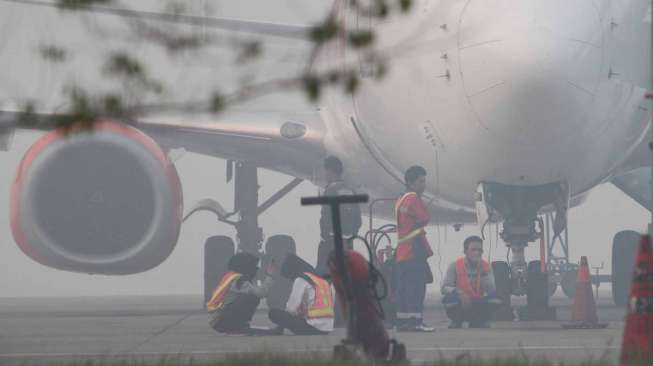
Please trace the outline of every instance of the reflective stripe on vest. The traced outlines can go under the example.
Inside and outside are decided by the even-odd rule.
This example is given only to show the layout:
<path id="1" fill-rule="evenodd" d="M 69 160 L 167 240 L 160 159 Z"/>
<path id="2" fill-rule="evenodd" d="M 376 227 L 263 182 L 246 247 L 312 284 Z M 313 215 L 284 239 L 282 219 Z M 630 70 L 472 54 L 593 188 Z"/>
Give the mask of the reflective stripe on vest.
<path id="1" fill-rule="evenodd" d="M 307 319 L 326 318 L 334 317 L 333 299 L 329 283 L 324 279 L 306 271 L 305 275 L 312 280 L 315 293 L 315 298 L 312 306 L 307 310 Z"/>
<path id="2" fill-rule="evenodd" d="M 417 193 L 415 192 L 407 192 L 402 196 L 400 197 L 395 206 L 395 213 L 396 217 L 399 217 L 399 210 L 404 201 L 409 197 L 413 195 L 417 195 Z"/>
<path id="3" fill-rule="evenodd" d="M 480 299 L 483 297 L 483 293 L 481 289 L 481 272 L 485 273 L 489 273 L 489 263 L 482 259 L 474 279 L 474 283 L 470 284 L 469 278 L 465 264 L 465 257 L 461 257 L 456 260 L 456 268 L 457 280 L 456 282 L 457 288 L 464 292 L 472 299 Z"/>
<path id="4" fill-rule="evenodd" d="M 417 237 L 422 235 L 426 233 L 425 232 L 424 228 L 420 228 L 412 231 L 403 237 L 399 238 L 398 241 L 400 243 L 404 243 L 408 241 L 411 241 Z"/>
<path id="5" fill-rule="evenodd" d="M 226 294 L 234 281 L 238 280 L 242 275 L 238 273 L 234 272 L 227 272 L 220 281 L 214 290 L 211 299 L 206 303 L 207 311 L 211 312 L 222 308 L 224 299 Z"/>
<path id="6" fill-rule="evenodd" d="M 410 260 L 414 258 L 412 247 L 412 241 L 418 237 L 426 235 L 425 229 L 422 227 L 413 230 L 403 236 L 399 237 L 395 257 L 396 261 L 399 262 Z M 403 205 L 407 198 L 418 194 L 415 192 L 407 192 L 397 200 L 395 207 L 395 214 L 397 221 L 397 229 L 398 235 L 401 235 L 400 231 L 399 222 L 400 213 L 399 211 L 402 205 Z M 432 249 L 426 244 L 424 244 L 425 249 L 428 256 L 432 255 Z"/>

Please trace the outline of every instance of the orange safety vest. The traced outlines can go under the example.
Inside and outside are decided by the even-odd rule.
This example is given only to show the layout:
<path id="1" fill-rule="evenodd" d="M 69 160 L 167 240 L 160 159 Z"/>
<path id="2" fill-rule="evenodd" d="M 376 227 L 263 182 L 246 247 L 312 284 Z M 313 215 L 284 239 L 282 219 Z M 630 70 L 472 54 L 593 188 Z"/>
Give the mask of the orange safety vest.
<path id="1" fill-rule="evenodd" d="M 315 293 L 315 298 L 313 304 L 307 311 L 307 319 L 326 318 L 334 318 L 334 312 L 333 299 L 329 283 L 324 279 L 318 276 L 308 272 L 303 273 L 312 280 Z"/>
<path id="2" fill-rule="evenodd" d="M 221 309 L 223 305 L 223 301 L 227 293 L 234 281 L 238 280 L 242 275 L 238 273 L 229 271 L 225 274 L 220 281 L 214 290 L 211 298 L 206 305 L 207 311 L 212 312 Z"/>
<path id="3" fill-rule="evenodd" d="M 456 282 L 457 288 L 464 292 L 472 299 L 480 300 L 483 296 L 483 293 L 481 289 L 481 272 L 486 273 L 490 272 L 490 266 L 488 262 L 482 259 L 480 264 L 481 268 L 477 272 L 473 283 L 470 284 L 469 278 L 465 264 L 465 257 L 459 257 L 456 262 L 456 268 L 457 280 Z"/>
<path id="4" fill-rule="evenodd" d="M 405 214 L 401 212 L 402 206 L 406 203 L 407 199 L 417 195 L 415 192 L 408 192 L 400 197 L 395 206 L 395 211 L 397 222 L 398 243 L 395 258 L 397 262 L 400 262 L 410 260 L 414 258 L 413 249 L 412 247 L 414 239 L 421 238 L 421 242 L 425 249 L 428 257 L 432 256 L 433 252 L 426 238 L 426 233 L 423 227 L 415 228 L 415 220 L 410 218 Z M 421 218 L 428 222 L 428 216 Z"/>

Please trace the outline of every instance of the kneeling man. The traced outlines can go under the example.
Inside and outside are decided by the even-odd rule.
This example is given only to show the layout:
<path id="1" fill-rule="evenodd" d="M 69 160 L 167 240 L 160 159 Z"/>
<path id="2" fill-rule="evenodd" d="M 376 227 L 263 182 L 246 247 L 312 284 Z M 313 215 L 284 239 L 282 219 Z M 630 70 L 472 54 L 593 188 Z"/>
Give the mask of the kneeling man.
<path id="1" fill-rule="evenodd" d="M 468 322 L 470 328 L 487 328 L 493 310 L 498 301 L 495 296 L 496 290 L 493 272 L 489 263 L 482 258 L 483 248 L 483 243 L 481 238 L 477 236 L 471 236 L 464 240 L 463 246 L 465 255 L 459 258 L 449 266 L 441 290 L 447 315 L 451 320 L 450 329 L 462 328 L 463 322 Z"/>

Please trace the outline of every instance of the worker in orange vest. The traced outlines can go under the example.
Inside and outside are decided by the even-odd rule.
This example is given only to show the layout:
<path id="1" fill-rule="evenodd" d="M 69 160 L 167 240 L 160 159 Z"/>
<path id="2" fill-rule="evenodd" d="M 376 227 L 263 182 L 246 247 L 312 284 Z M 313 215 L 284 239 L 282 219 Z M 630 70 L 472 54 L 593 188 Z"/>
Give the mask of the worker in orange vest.
<path id="1" fill-rule="evenodd" d="M 496 290 L 494 276 L 490 264 L 482 258 L 483 248 L 483 240 L 477 236 L 469 236 L 463 243 L 464 254 L 449 266 L 442 284 L 441 292 L 444 296 L 443 301 L 447 315 L 451 320 L 450 329 L 457 329 L 462 327 L 463 322 L 468 322 L 470 328 L 487 328 L 493 308 L 500 302 L 495 296 Z"/>
<path id="2" fill-rule="evenodd" d="M 263 335 L 269 333 L 269 330 L 253 328 L 249 324 L 262 298 L 266 296 L 273 283 L 272 275 L 278 272 L 275 263 L 271 263 L 267 270 L 267 276 L 261 285 L 256 284 L 255 279 L 258 269 L 259 257 L 246 253 L 238 253 L 229 260 L 228 271 L 221 279 L 213 292 L 211 299 L 207 302 L 206 307 L 210 317 L 210 326 L 219 333 L 251 335 Z"/>
<path id="3" fill-rule="evenodd" d="M 397 223 L 398 245 L 395 253 L 397 294 L 398 303 L 397 308 L 396 325 L 398 331 L 433 332 L 434 328 L 426 326 L 423 322 L 423 306 L 427 284 L 434 282 L 427 260 L 433 254 L 424 229 L 431 220 L 425 204 L 422 200 L 426 185 L 426 170 L 420 166 L 412 166 L 405 173 L 406 192 L 398 200 L 395 207 Z"/>
<path id="4" fill-rule="evenodd" d="M 314 267 L 295 255 L 289 253 L 281 268 L 281 276 L 293 280 L 293 286 L 285 310 L 277 309 L 270 309 L 269 314 L 270 320 L 277 325 L 276 334 L 283 334 L 283 330 L 287 329 L 296 335 L 318 335 L 331 333 L 334 326 L 334 304 L 331 286 L 325 279 L 317 275 Z"/>

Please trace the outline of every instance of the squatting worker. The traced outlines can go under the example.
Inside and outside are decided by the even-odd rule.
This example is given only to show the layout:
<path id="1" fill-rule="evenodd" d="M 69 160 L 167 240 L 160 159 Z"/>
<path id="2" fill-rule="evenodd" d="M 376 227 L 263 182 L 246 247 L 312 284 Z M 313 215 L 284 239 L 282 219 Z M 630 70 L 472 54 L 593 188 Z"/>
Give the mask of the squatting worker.
<path id="1" fill-rule="evenodd" d="M 321 207 L 320 226 L 320 233 L 321 237 L 318 249 L 318 255 L 317 262 L 315 267 L 318 274 L 323 275 L 327 274 L 329 270 L 327 264 L 330 252 L 334 249 L 333 227 L 331 217 L 331 211 L 329 205 L 324 205 Z M 353 195 L 354 191 L 346 185 L 343 179 L 343 164 L 339 158 L 332 156 L 328 156 L 324 161 L 323 165 L 327 184 L 322 195 L 326 196 Z M 340 205 L 340 211 L 342 234 L 346 244 L 351 246 L 351 242 L 347 239 L 357 235 L 362 223 L 360 206 L 356 204 Z"/>
<path id="2" fill-rule="evenodd" d="M 444 296 L 443 301 L 447 314 L 451 321 L 449 328 L 454 329 L 462 327 L 463 322 L 468 322 L 470 328 L 485 328 L 489 327 L 488 323 L 494 308 L 500 301 L 495 297 L 496 289 L 494 277 L 490 264 L 482 258 L 483 248 L 483 243 L 481 238 L 477 236 L 469 236 L 463 243 L 464 254 L 449 266 L 442 285 L 441 291 Z"/>
<path id="3" fill-rule="evenodd" d="M 297 335 L 314 335 L 327 334 L 334 329 L 334 304 L 331 286 L 325 279 L 317 275 L 314 268 L 296 255 L 289 254 L 281 267 L 281 276 L 293 280 L 293 286 L 285 310 L 277 309 L 271 309 L 269 313 L 270 320 L 277 325 L 276 333 L 282 335 L 284 328 Z"/>
<path id="4" fill-rule="evenodd" d="M 267 270 L 267 275 L 261 285 L 256 285 L 255 279 L 258 269 L 259 257 L 246 253 L 238 253 L 229 260 L 228 271 L 219 282 L 206 306 L 210 316 L 210 326 L 218 332 L 230 334 L 248 334 L 253 335 L 258 334 L 260 330 L 251 328 L 249 324 L 262 298 L 266 296 L 273 283 L 271 275 L 278 271 L 273 262 Z"/>
<path id="5" fill-rule="evenodd" d="M 397 285 L 397 318 L 396 325 L 398 331 L 433 332 L 434 328 L 426 326 L 423 322 L 423 306 L 427 284 L 433 283 L 433 278 L 427 259 L 434 254 L 427 240 L 424 228 L 428 225 L 430 217 L 422 198 L 426 184 L 426 170 L 420 166 L 412 166 L 405 173 L 406 192 L 400 197 L 395 206 L 397 223 L 398 244 L 395 256 L 396 281 Z"/>

